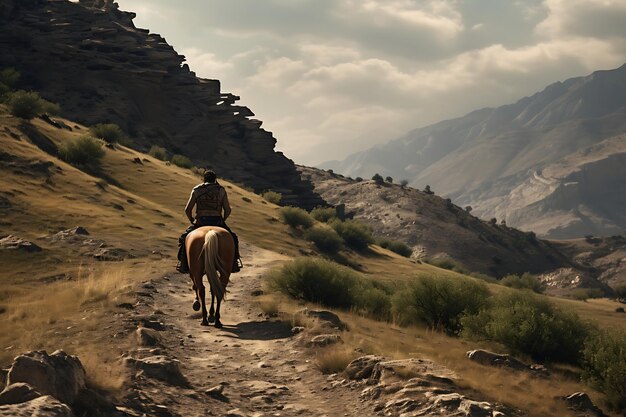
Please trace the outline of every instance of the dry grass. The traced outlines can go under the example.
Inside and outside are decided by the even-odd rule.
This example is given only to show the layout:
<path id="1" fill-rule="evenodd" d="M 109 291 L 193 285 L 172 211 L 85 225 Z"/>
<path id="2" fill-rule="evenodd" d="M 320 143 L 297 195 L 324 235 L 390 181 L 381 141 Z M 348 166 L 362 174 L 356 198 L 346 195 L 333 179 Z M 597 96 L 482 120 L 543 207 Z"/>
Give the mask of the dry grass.
<path id="1" fill-rule="evenodd" d="M 361 355 L 349 346 L 341 344 L 319 349 L 315 352 L 315 362 L 316 366 L 322 373 L 327 374 L 338 373 L 343 371 L 351 361 Z"/>

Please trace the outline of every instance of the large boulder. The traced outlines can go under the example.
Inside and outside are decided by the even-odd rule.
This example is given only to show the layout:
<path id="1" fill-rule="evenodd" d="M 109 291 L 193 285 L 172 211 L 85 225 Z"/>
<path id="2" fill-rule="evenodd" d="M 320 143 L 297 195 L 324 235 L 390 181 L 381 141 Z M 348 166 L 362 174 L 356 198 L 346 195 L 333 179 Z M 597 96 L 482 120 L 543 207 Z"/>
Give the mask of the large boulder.
<path id="1" fill-rule="evenodd" d="M 371 379 L 380 381 L 382 383 L 389 383 L 395 380 L 405 380 L 417 377 L 424 378 L 442 384 L 453 384 L 453 379 L 457 377 L 454 372 L 429 360 L 413 358 L 407 359 L 383 361 L 377 363 L 373 368 L 371 375 Z"/>
<path id="2" fill-rule="evenodd" d="M 16 404 L 0 405 L 0 415 L 4 416 L 21 417 L 74 417 L 74 414 L 68 406 L 62 403 L 52 396 L 47 395 L 33 399 L 29 401 Z"/>
<path id="3" fill-rule="evenodd" d="M 563 398 L 568 405 L 569 408 L 582 413 L 584 413 L 580 415 L 584 416 L 606 417 L 602 410 L 597 407 L 586 393 L 582 392 L 577 392 Z"/>
<path id="4" fill-rule="evenodd" d="M 23 354 L 16 357 L 8 373 L 8 385 L 23 382 L 30 385 L 43 394 L 51 395 L 66 404 L 72 404 L 81 390 L 85 389 L 85 370 L 79 359 L 75 356 L 69 355 L 63 351 L 57 350 L 50 355 L 45 351 L 34 351 Z"/>

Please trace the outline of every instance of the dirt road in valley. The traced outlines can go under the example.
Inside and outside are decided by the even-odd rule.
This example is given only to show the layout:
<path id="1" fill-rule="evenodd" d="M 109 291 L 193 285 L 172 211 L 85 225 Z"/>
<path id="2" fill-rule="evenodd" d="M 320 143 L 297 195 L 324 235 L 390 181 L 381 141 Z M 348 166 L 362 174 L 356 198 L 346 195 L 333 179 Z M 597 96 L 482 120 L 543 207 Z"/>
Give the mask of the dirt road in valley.
<path id="1" fill-rule="evenodd" d="M 132 387 L 123 401 L 127 406 L 119 409 L 130 415 L 142 415 L 138 411 L 151 415 L 162 416 L 178 415 L 187 417 L 202 416 L 366 416 L 374 414 L 371 406 L 358 400 L 359 391 L 340 385 L 333 386 L 315 366 L 313 353 L 306 349 L 291 332 L 291 324 L 265 317 L 255 301 L 254 292 L 261 289 L 261 276 L 264 271 L 283 262 L 286 258 L 279 254 L 244 244 L 241 249 L 245 257 L 245 269 L 231 277 L 226 301 L 222 305 L 222 329 L 200 326 L 200 315 L 192 310 L 193 295 L 188 277 L 180 274 L 171 274 L 144 284 L 138 294 L 141 301 L 133 313 L 132 321 L 155 329 L 158 339 L 157 347 L 140 346 L 128 354 L 138 360 L 149 358 L 159 361 L 159 357 L 178 360 L 180 369 L 188 384 L 181 382 L 164 381 L 150 376 L 148 372 L 139 371 L 132 376 Z"/>

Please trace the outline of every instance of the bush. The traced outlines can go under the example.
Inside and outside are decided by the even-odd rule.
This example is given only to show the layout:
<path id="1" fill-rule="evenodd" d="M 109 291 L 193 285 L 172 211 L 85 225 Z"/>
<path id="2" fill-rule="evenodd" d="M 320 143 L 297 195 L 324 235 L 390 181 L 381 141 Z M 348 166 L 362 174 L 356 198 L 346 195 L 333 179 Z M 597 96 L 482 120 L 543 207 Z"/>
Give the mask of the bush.
<path id="1" fill-rule="evenodd" d="M 449 334 L 456 335 L 461 331 L 461 318 L 466 315 L 476 313 L 486 304 L 489 293 L 486 285 L 469 279 L 461 278 L 454 278 L 438 275 L 427 275 L 423 274 L 410 281 L 407 287 L 397 292 L 393 299 L 392 310 L 395 317 L 403 324 L 407 324 L 421 322 L 433 329 L 444 331 Z"/>
<path id="2" fill-rule="evenodd" d="M 413 251 L 412 248 L 405 244 L 404 242 L 395 240 L 385 239 L 381 239 L 377 241 L 378 245 L 389 250 L 398 254 L 405 257 L 410 257 Z"/>
<path id="3" fill-rule="evenodd" d="M 595 388 L 605 393 L 609 405 L 618 411 L 624 411 L 626 407 L 626 332 L 614 333 L 606 331 L 597 332 L 586 340 L 582 354 L 583 380 Z"/>
<path id="4" fill-rule="evenodd" d="M 99 141 L 90 136 L 86 135 L 75 139 L 63 142 L 59 148 L 59 154 L 63 160 L 73 165 L 81 167 L 98 167 L 101 159 L 105 153 Z"/>
<path id="5" fill-rule="evenodd" d="M 457 267 L 456 263 L 449 259 L 443 258 L 441 259 L 427 259 L 426 262 L 437 267 L 448 270 L 452 270 Z"/>
<path id="6" fill-rule="evenodd" d="M 400 184 L 402 188 L 406 187 L 408 185 L 409 181 L 405 179 L 404 179 L 400 181 Z"/>
<path id="7" fill-rule="evenodd" d="M 326 226 L 314 226 L 307 230 L 304 234 L 305 239 L 314 243 L 319 250 L 331 254 L 336 254 L 341 248 L 343 244 L 343 241 L 339 235 L 333 229 Z"/>
<path id="8" fill-rule="evenodd" d="M 383 185 L 384 184 L 384 180 L 382 176 L 380 174 L 376 173 L 371 179 L 375 181 L 375 183 L 379 185 Z"/>
<path id="9" fill-rule="evenodd" d="M 569 293 L 573 298 L 580 301 L 585 301 L 591 298 L 601 298 L 604 296 L 604 292 L 598 288 L 575 288 Z"/>
<path id="10" fill-rule="evenodd" d="M 578 361 L 583 342 L 588 333 L 588 329 L 574 313 L 563 311 L 552 305 L 549 301 L 541 299 L 529 292 L 515 292 L 495 296 L 488 307 L 484 308 L 477 314 L 463 318 L 462 323 L 464 328 L 463 333 L 467 337 L 494 341 L 503 344 L 516 353 L 528 354 L 536 360 L 547 360 L 561 362 L 574 363 Z"/>
<path id="11" fill-rule="evenodd" d="M 531 290 L 536 293 L 541 293 L 545 290 L 545 286 L 535 277 L 529 273 L 525 273 L 519 276 L 513 274 L 505 276 L 501 279 L 500 283 L 505 286 L 517 289 L 527 289 Z"/>
<path id="12" fill-rule="evenodd" d="M 184 168 L 191 168 L 193 165 L 192 161 L 187 157 L 182 155 L 176 154 L 177 155 L 173 155 L 171 159 L 171 163 L 179 167 Z"/>
<path id="13" fill-rule="evenodd" d="M 265 278 L 270 289 L 279 291 L 293 298 L 321 304 L 331 307 L 350 309 L 375 316 L 379 318 L 388 318 L 390 309 L 390 303 L 387 289 L 379 285 L 348 268 L 322 258 L 308 257 L 302 257 L 285 264 L 279 269 L 271 271 Z"/>
<path id="14" fill-rule="evenodd" d="M 40 97 L 38 93 L 34 92 L 20 91 L 8 94 L 8 104 L 11 114 L 22 119 L 29 120 L 43 113 L 56 114 L 58 113 L 60 109 L 58 105 L 50 102 Z"/>
<path id="15" fill-rule="evenodd" d="M 148 154 L 157 159 L 164 161 L 167 159 L 167 152 L 165 148 L 157 145 L 153 145 L 150 149 Z"/>
<path id="16" fill-rule="evenodd" d="M 326 223 L 335 218 L 336 218 L 336 210 L 331 207 L 317 207 L 312 210 L 310 214 L 315 220 Z"/>
<path id="17" fill-rule="evenodd" d="M 362 182 L 363 180 L 363 178 L 359 176 L 358 175 L 355 179 L 356 182 Z"/>
<path id="18" fill-rule="evenodd" d="M 105 124 L 97 124 L 91 127 L 90 131 L 94 137 L 101 139 L 109 143 L 129 144 L 130 140 L 124 132 L 118 125 L 111 123 Z"/>
<path id="19" fill-rule="evenodd" d="M 270 190 L 263 192 L 261 195 L 265 200 L 269 202 L 277 205 L 281 202 L 282 198 L 282 194 L 279 193 L 274 191 L 268 191 Z"/>
<path id="20" fill-rule="evenodd" d="M 342 222 L 338 220 L 334 220 L 330 224 L 333 229 L 338 233 L 347 245 L 357 250 L 363 250 L 367 249 L 368 245 L 374 242 L 370 228 L 364 224 L 354 220 L 349 220 Z"/>
<path id="21" fill-rule="evenodd" d="M 282 268 L 272 271 L 267 277 L 267 282 L 271 289 L 277 290 L 293 298 L 326 305 L 332 307 L 348 308 L 352 306 L 353 295 L 352 291 L 358 279 L 357 274 L 348 268 L 320 258 L 304 257 L 284 264 Z"/>
<path id="22" fill-rule="evenodd" d="M 387 176 L 385 179 L 385 181 L 389 183 L 393 183 L 393 178 L 391 176 Z"/>
<path id="23" fill-rule="evenodd" d="M 308 212 L 300 208 L 289 206 L 291 207 L 284 207 L 280 209 L 280 213 L 281 217 L 285 223 L 291 227 L 296 228 L 301 226 L 305 229 L 310 228 L 314 223 L 314 219 L 310 216 Z"/>

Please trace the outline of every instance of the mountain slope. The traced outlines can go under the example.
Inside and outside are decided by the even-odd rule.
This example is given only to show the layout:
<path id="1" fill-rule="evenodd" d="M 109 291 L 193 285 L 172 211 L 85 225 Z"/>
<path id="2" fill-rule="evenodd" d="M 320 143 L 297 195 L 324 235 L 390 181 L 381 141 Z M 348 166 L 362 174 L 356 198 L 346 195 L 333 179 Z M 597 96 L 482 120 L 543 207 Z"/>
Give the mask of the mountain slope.
<path id="1" fill-rule="evenodd" d="M 221 91 L 219 81 L 198 78 L 184 62 L 184 56 L 179 55 L 160 35 L 135 27 L 132 21 L 136 14 L 118 10 L 117 4 L 110 0 L 83 0 L 77 3 L 66 0 L 37 0 L 29 1 L 3 0 L 0 6 L 0 67 L 15 67 L 22 75 L 20 88 L 38 90 L 43 96 L 60 104 L 63 116 L 89 126 L 98 123 L 116 123 L 132 137 L 137 148 L 145 152 L 154 144 L 166 147 L 172 154 L 183 154 L 191 158 L 197 165 L 214 167 L 221 175 L 246 184 L 256 190 L 273 189 L 282 193 L 288 203 L 310 208 L 322 202 L 312 191 L 312 186 L 300 180 L 292 161 L 274 150 L 276 140 L 271 133 L 261 128 L 262 121 L 249 118 L 255 115 L 249 108 L 233 104 L 240 98 Z"/>
<path id="2" fill-rule="evenodd" d="M 621 219 L 602 217 L 586 225 L 585 215 L 570 214 L 574 218 L 562 223 L 559 212 L 549 221 L 550 227 L 546 227 L 544 214 L 544 226 L 536 228 L 538 224 L 519 222 L 520 214 L 496 208 L 509 193 L 547 166 L 561 161 L 606 139 L 626 132 L 626 65 L 612 71 L 597 71 L 590 75 L 553 84 L 541 92 L 512 104 L 493 109 L 482 109 L 461 118 L 445 121 L 423 128 L 414 130 L 391 142 L 351 156 L 344 161 L 326 163 L 322 167 L 331 168 L 348 175 L 370 177 L 375 171 L 398 179 L 407 178 L 413 186 L 424 187 L 427 183 L 439 194 L 453 198 L 458 204 L 476 206 L 475 213 L 485 218 L 496 216 L 514 226 L 536 231 L 544 236 L 567 237 L 590 233 L 612 234 L 624 229 L 626 225 Z M 613 180 L 614 194 L 626 190 L 626 178 L 622 175 Z M 565 210 L 576 210 L 576 205 L 591 196 L 581 196 L 580 200 L 571 201 Z M 613 150 L 617 153 L 623 152 L 623 147 L 618 146 Z M 618 207 L 607 201 L 615 212 Z M 529 212 L 520 217 L 532 217 Z M 615 140 L 623 144 L 624 138 Z"/>

